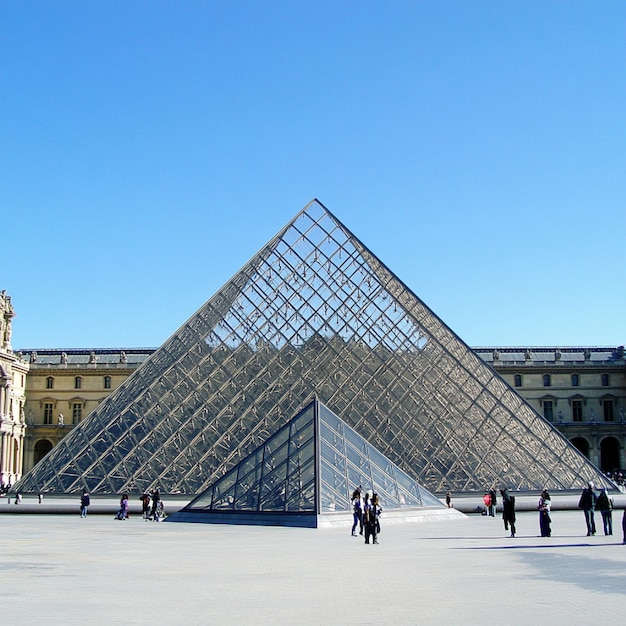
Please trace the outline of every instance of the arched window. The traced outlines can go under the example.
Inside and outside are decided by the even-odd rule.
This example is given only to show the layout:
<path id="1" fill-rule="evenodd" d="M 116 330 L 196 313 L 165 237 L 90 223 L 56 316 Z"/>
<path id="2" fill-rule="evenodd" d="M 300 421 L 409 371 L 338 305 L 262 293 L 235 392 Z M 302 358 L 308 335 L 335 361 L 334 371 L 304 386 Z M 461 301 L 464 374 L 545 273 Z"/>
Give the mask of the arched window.
<path id="1" fill-rule="evenodd" d="M 609 374 L 605 373 L 603 373 L 601 377 L 601 383 L 603 387 L 608 387 L 609 385 Z"/>
<path id="2" fill-rule="evenodd" d="M 78 376 L 76 377 L 75 378 L 75 389 L 81 389 L 82 385 L 82 377 Z"/>
<path id="3" fill-rule="evenodd" d="M 46 389 L 53 389 L 54 387 L 54 379 L 52 376 L 48 376 L 46 380 Z"/>
<path id="4" fill-rule="evenodd" d="M 514 379 L 514 386 L 517 387 L 522 387 L 522 375 L 518 374 L 515 374 Z"/>
<path id="5" fill-rule="evenodd" d="M 620 468 L 620 447 L 618 439 L 610 436 L 605 438 L 601 441 L 600 448 L 600 468 L 605 472 L 611 472 Z"/>
<path id="6" fill-rule="evenodd" d="M 552 386 L 551 385 L 551 378 L 550 374 L 544 374 L 543 377 L 543 386 L 548 387 Z"/>
<path id="7" fill-rule="evenodd" d="M 580 383 L 579 376 L 579 374 L 575 373 L 571 375 L 571 385 L 574 387 L 578 387 Z"/>
<path id="8" fill-rule="evenodd" d="M 43 459 L 46 454 L 53 448 L 52 444 L 48 439 L 44 439 L 37 442 L 34 447 L 34 464 L 36 464 Z"/>
<path id="9" fill-rule="evenodd" d="M 104 388 L 107 389 L 111 389 L 111 377 L 109 376 L 105 376 L 104 379 Z"/>
<path id="10" fill-rule="evenodd" d="M 581 437 L 574 437 L 569 441 L 589 460 L 589 443 L 585 438 Z"/>

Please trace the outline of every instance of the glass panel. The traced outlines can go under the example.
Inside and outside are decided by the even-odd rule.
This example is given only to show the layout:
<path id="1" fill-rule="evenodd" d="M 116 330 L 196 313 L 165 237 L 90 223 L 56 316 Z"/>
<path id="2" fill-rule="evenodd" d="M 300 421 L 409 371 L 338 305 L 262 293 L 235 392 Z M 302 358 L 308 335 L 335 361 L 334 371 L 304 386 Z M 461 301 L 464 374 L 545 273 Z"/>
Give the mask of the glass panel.
<path id="1" fill-rule="evenodd" d="M 593 466 L 511 390 L 443 322 L 326 209 L 314 200 L 259 252 L 126 380 L 76 427 L 91 444 L 87 446 L 71 433 L 29 472 L 18 486 L 23 492 L 78 490 L 87 471 L 91 482 L 98 480 L 91 468 L 102 468 L 96 490 L 113 494 L 123 485 L 158 484 L 163 492 L 195 494 L 218 481 L 271 433 L 281 430 L 313 394 L 322 394 L 330 412 L 321 418 L 335 435 L 323 434 L 341 454 L 340 438 L 345 435 L 347 458 L 361 477 L 369 474 L 364 445 L 355 430 L 382 454 L 431 491 L 483 490 L 485 478 L 508 480 L 513 464 L 518 485 L 530 489 L 575 489 L 591 478 L 602 484 L 605 479 Z M 279 439 L 267 443 L 276 464 L 301 444 L 302 437 L 277 454 L 291 434 L 282 431 Z M 140 463 L 133 455 L 138 444 L 154 461 Z M 344 433 L 337 415 L 354 431 Z M 297 418 L 312 427 L 309 415 Z M 461 450 L 461 457 L 440 450 Z M 389 465 L 374 463 L 386 474 Z M 222 505 L 228 491 L 219 494 Z"/>

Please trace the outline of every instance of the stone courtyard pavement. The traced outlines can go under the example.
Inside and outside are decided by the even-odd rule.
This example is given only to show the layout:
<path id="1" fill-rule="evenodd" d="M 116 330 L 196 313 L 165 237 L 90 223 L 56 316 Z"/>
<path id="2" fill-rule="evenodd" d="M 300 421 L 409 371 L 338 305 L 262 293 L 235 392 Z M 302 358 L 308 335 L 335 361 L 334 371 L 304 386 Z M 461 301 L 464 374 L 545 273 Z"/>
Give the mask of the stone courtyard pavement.
<path id="1" fill-rule="evenodd" d="M 107 515 L 93 515 L 84 520 L 77 515 L 0 515 L 0 599 L 4 624 L 267 624 L 276 625 L 323 624 L 542 624 L 621 623 L 626 613 L 626 545 L 622 545 L 621 511 L 614 511 L 615 536 L 586 537 L 583 515 L 581 511 L 554 511 L 552 538 L 539 538 L 536 512 L 518 513 L 518 537 L 510 539 L 504 531 L 501 517 L 491 518 L 475 515 L 456 521 L 403 524 L 383 527 L 379 545 L 365 545 L 360 538 L 351 538 L 349 529 L 304 529 L 145 522 L 136 516 L 122 523 Z"/>

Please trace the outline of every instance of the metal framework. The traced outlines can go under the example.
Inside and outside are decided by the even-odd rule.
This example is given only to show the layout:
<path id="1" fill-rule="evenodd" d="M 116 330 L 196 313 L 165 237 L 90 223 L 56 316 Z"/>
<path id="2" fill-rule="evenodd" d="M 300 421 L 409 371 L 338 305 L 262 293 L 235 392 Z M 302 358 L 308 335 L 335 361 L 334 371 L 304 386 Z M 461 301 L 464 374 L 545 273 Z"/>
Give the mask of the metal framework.
<path id="1" fill-rule="evenodd" d="M 443 506 L 437 498 L 425 490 L 320 402 L 314 399 L 300 413 L 182 510 L 178 518 L 184 521 L 217 521 L 233 523 L 263 522 L 263 518 L 269 518 L 273 524 L 318 526 L 317 516 L 352 511 L 351 494 L 358 485 L 370 494 L 377 493 L 386 511 L 414 509 Z"/>
<path id="2" fill-rule="evenodd" d="M 602 484 L 604 479 L 598 470 L 493 371 L 316 199 L 308 205 L 18 484 L 22 491 L 76 492 L 86 486 L 93 494 L 159 488 L 165 492 L 199 494 L 275 433 L 314 395 L 380 451 L 430 491 L 481 490 L 495 482 L 522 489 L 575 489 L 591 478 Z"/>

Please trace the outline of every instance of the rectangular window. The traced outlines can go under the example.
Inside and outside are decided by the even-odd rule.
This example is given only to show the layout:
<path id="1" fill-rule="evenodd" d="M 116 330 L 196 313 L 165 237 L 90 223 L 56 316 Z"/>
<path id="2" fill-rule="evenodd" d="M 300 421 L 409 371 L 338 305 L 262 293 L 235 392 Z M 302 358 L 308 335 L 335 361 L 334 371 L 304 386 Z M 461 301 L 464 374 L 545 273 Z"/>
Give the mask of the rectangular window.
<path id="1" fill-rule="evenodd" d="M 80 403 L 73 403 L 72 408 L 73 424 L 78 424 L 82 418 L 82 404 Z"/>
<path id="2" fill-rule="evenodd" d="M 81 389 L 82 385 L 82 378 L 80 377 L 75 377 L 75 389 Z"/>
<path id="3" fill-rule="evenodd" d="M 54 378 L 52 377 L 47 377 L 46 382 L 46 388 L 49 389 L 53 389 L 54 383 Z"/>
<path id="4" fill-rule="evenodd" d="M 612 400 L 605 400 L 603 403 L 603 407 L 604 421 L 607 422 L 614 422 L 614 406 Z"/>
<path id="5" fill-rule="evenodd" d="M 553 401 L 549 400 L 545 400 L 543 403 L 543 410 L 545 419 L 550 422 L 553 422 L 554 416 L 554 412 Z"/>
<path id="6" fill-rule="evenodd" d="M 111 389 L 111 377 L 109 376 L 105 376 L 104 379 L 104 388 L 107 389 Z"/>
<path id="7" fill-rule="evenodd" d="M 44 424 L 52 424 L 53 414 L 53 404 L 51 403 L 45 403 L 44 406 Z"/>
<path id="8" fill-rule="evenodd" d="M 574 422 L 583 422 L 583 405 L 582 400 L 573 400 L 572 403 L 572 417 Z"/>

